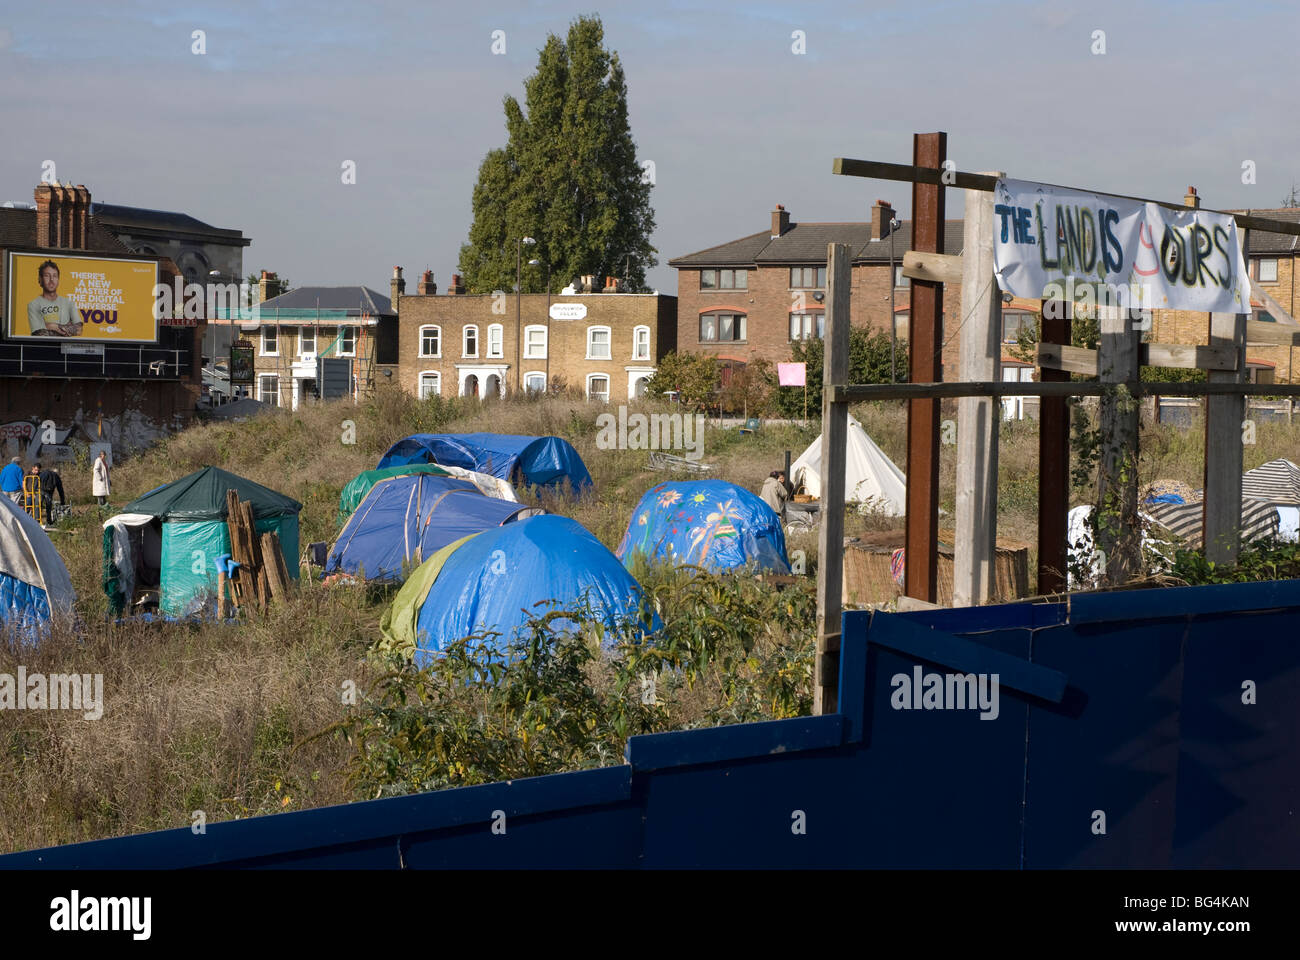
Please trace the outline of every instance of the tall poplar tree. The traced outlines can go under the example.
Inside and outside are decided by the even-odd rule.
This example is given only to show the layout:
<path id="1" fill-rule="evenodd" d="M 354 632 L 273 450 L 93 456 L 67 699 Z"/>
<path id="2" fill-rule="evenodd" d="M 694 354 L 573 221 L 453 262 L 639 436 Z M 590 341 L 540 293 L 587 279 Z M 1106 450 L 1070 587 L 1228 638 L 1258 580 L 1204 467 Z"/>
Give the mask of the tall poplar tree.
<path id="1" fill-rule="evenodd" d="M 628 122 L 626 80 L 618 55 L 604 49 L 603 26 L 598 18 L 580 17 L 570 27 L 566 41 L 551 33 L 539 55 L 537 71 L 525 82 L 525 108 L 510 95 L 503 98 L 508 139 L 504 148 L 491 149 L 481 164 L 473 195 L 474 220 L 466 244 L 462 245 L 459 264 L 464 283 L 473 294 L 513 289 L 516 273 L 517 239 L 531 235 L 538 244 L 523 248 L 523 291 L 544 292 L 549 264 L 552 293 L 585 274 L 626 278 L 633 290 L 645 289 L 645 271 L 659 263 L 649 239 L 655 223 L 650 203 L 651 186 L 639 162 Z M 527 267 L 530 258 L 541 260 L 541 267 Z"/>

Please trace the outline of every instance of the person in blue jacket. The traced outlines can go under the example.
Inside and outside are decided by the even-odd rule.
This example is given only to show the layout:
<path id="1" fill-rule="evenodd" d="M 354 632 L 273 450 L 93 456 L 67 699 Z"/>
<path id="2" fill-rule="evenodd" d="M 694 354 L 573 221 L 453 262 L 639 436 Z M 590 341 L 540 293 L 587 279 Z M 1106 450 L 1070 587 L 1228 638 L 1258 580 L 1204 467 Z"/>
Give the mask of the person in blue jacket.
<path id="1" fill-rule="evenodd" d="M 24 472 L 20 464 L 20 458 L 15 456 L 7 466 L 0 470 L 0 491 L 16 503 L 21 504 L 23 478 Z"/>

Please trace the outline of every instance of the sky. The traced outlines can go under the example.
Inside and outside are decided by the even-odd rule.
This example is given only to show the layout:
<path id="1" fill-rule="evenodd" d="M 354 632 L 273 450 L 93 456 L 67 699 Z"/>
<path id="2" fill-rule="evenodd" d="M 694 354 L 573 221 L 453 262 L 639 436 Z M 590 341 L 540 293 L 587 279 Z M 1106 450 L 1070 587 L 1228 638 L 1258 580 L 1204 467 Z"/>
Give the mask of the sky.
<path id="1" fill-rule="evenodd" d="M 250 238 L 243 271 L 275 270 L 295 286 L 364 284 L 386 293 L 393 265 L 403 265 L 410 290 L 426 268 L 445 290 L 472 221 L 471 193 L 483 155 L 506 142 L 502 97 L 519 98 L 549 32 L 563 36 L 575 16 L 597 14 L 627 73 L 631 127 L 640 160 L 653 162 L 656 266 L 647 275 L 652 288 L 677 293 L 670 259 L 768 228 L 773 205 L 783 203 L 794 221 L 863 221 L 877 197 L 910 214 L 910 184 L 832 175 L 835 156 L 910 163 L 913 132 L 946 131 L 949 158 L 962 171 L 1002 171 L 1013 177 L 1175 202 L 1194 184 L 1208 208 L 1277 207 L 1300 178 L 1300 126 L 1295 122 L 1293 69 L 1300 12 L 1293 0 L 1230 2 L 923 2 L 724 3 L 675 0 L 579 5 L 564 3 L 239 2 L 159 5 L 128 0 L 26 4 L 5 0 L 0 16 L 0 110 L 6 147 L 0 154 L 0 201 L 29 201 L 49 159 L 60 181 L 86 185 L 96 201 L 183 212 Z M 948 190 L 948 217 L 961 216 L 962 191 Z M 505 53 L 493 53 L 494 31 L 504 31 Z M 355 184 L 342 182 L 346 161 L 355 163 Z M 198 29 L 206 52 L 194 53 Z"/>

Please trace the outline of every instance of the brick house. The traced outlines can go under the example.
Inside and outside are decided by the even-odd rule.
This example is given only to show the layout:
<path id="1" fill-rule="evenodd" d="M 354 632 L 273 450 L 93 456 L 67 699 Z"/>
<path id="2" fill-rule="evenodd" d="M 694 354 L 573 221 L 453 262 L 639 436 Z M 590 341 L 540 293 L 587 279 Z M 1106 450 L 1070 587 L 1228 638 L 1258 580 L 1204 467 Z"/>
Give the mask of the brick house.
<path id="1" fill-rule="evenodd" d="M 202 385 L 198 345 L 204 330 L 204 320 L 163 320 L 155 343 L 104 344 L 94 353 L 70 353 L 61 343 L 8 339 L 6 318 L 0 317 L 0 416 L 6 421 L 54 422 L 59 429 L 79 427 L 85 439 L 99 437 L 124 446 L 134 446 L 151 432 L 185 426 L 193 415 Z M 58 261 L 62 256 L 83 255 L 157 263 L 159 283 L 172 287 L 181 272 L 171 258 L 134 253 L 92 214 L 91 193 L 83 186 L 42 183 L 35 188 L 33 207 L 0 207 L 0 289 L 8 290 L 8 252 L 35 254 Z M 153 302 L 132 308 L 153 310 Z"/>
<path id="2" fill-rule="evenodd" d="M 676 347 L 677 297 L 619 292 L 617 280 L 608 277 L 601 288 L 592 277 L 583 278 L 582 290 L 575 293 L 468 295 L 456 274 L 447 292 L 439 295 L 431 272 L 425 272 L 414 296 L 406 294 L 401 268 L 396 266 L 390 284 L 391 308 L 398 318 L 398 360 L 393 377 L 403 389 L 419 396 L 486 396 L 518 389 L 541 391 L 577 390 L 590 399 L 616 402 L 639 396 L 661 357 Z"/>
<path id="3" fill-rule="evenodd" d="M 251 396 L 262 402 L 297 409 L 301 402 L 317 397 L 318 357 L 343 358 L 351 361 L 352 395 L 358 399 L 371 395 L 382 370 L 396 367 L 398 343 L 397 319 L 384 295 L 364 286 L 306 286 L 279 294 L 276 274 L 263 271 L 257 320 L 237 325 L 245 338 L 254 342 L 254 383 Z"/>
<path id="4" fill-rule="evenodd" d="M 828 242 L 848 243 L 853 250 L 851 324 L 886 333 L 890 330 L 891 248 L 893 261 L 893 287 L 898 337 L 907 340 L 908 279 L 902 276 L 902 255 L 912 247 L 912 223 L 903 220 L 891 232 L 892 205 L 880 200 L 872 208 L 871 222 L 796 223 L 779 203 L 771 213 L 770 229 L 668 261 L 678 274 L 677 338 L 680 352 L 705 353 L 747 361 L 761 357 L 773 363 L 790 359 L 792 342 L 822 335 L 825 321 L 826 253 Z M 960 286 L 950 285 L 944 291 L 944 330 L 955 330 L 961 314 Z M 947 379 L 955 378 L 959 341 L 946 332 L 942 358 Z M 962 247 L 962 221 L 952 219 L 945 224 L 945 253 L 960 254 Z"/>

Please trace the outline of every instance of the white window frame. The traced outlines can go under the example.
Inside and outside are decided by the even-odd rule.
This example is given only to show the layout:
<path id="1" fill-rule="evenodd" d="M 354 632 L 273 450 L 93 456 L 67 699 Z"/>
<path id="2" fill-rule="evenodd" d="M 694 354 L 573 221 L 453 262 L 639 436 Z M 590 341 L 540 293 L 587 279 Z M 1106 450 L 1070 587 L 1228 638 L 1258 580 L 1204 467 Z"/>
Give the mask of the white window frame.
<path id="1" fill-rule="evenodd" d="M 275 326 L 267 325 L 263 325 L 259 335 L 259 355 L 264 357 L 269 356 L 279 356 L 279 334 L 278 330 Z M 272 335 L 275 346 L 274 350 L 270 351 L 266 350 L 267 335 L 269 331 Z"/>
<path id="2" fill-rule="evenodd" d="M 462 358 L 479 358 L 479 329 L 477 324 L 467 324 L 462 329 Z M 475 351 L 471 353 L 467 350 L 468 339 L 470 331 L 473 331 Z"/>
<path id="3" fill-rule="evenodd" d="M 418 332 L 419 334 L 417 344 L 419 358 L 428 358 L 441 359 L 442 332 L 440 325 L 427 324 L 420 327 Z M 430 353 L 425 352 L 425 332 L 430 330 L 435 331 L 437 339 L 437 351 Z"/>
<path id="4" fill-rule="evenodd" d="M 1259 283 L 1278 283 L 1278 258 L 1259 258 L 1257 270 Z M 1265 263 L 1271 264 L 1271 277 L 1265 277 L 1265 272 L 1264 267 Z"/>
<path id="5" fill-rule="evenodd" d="M 355 357 L 358 338 L 358 328 L 350 325 L 342 325 L 338 327 L 337 340 L 338 347 L 337 354 L 340 357 Z M 352 349 L 348 350 L 344 348 L 345 338 L 345 333 L 350 330 L 352 331 Z"/>
<path id="6" fill-rule="evenodd" d="M 541 388 L 535 392 L 544 393 L 547 391 L 547 376 L 545 371 L 525 371 L 523 381 L 525 393 L 534 392 L 530 387 L 530 381 L 534 378 L 540 378 L 542 382 Z"/>
<path id="7" fill-rule="evenodd" d="M 523 337 L 523 359 L 546 359 L 549 346 L 547 329 L 545 325 L 533 324 L 525 326 Z M 530 333 L 540 333 L 542 338 L 540 352 L 533 349 L 533 345 L 530 341 Z"/>
<path id="8" fill-rule="evenodd" d="M 317 357 L 318 339 L 319 333 L 315 327 L 309 326 L 301 326 L 298 331 L 299 341 L 299 347 L 298 352 L 300 357 L 305 359 Z M 312 348 L 309 352 L 304 349 L 303 342 L 303 336 L 310 333 L 311 338 Z"/>
<path id="9" fill-rule="evenodd" d="M 502 324 L 490 324 L 487 328 L 486 358 L 493 359 L 504 358 L 504 329 Z"/>
<path id="10" fill-rule="evenodd" d="M 441 396 L 441 371 L 421 371 L 417 376 L 417 397 L 422 400 L 429 395 Z M 426 394 L 424 389 L 426 378 L 434 378 L 434 384 L 435 388 L 431 394 Z"/>
<path id="11" fill-rule="evenodd" d="M 651 331 L 649 325 L 636 325 L 633 330 L 633 347 L 632 360 L 650 360 L 651 336 Z M 642 333 L 644 334 L 645 346 L 645 350 L 643 354 L 640 350 Z"/>
<path id="12" fill-rule="evenodd" d="M 609 397 L 610 385 L 612 381 L 609 375 L 605 373 L 593 373 L 586 376 L 586 396 L 588 400 L 602 399 L 604 403 L 609 403 Z M 606 389 L 603 398 L 598 395 L 593 395 L 592 390 L 592 382 L 596 379 L 603 379 L 606 384 Z"/>
<path id="13" fill-rule="evenodd" d="M 257 384 L 258 402 L 268 402 L 266 399 L 266 393 L 264 385 L 266 380 L 273 380 L 275 383 L 275 391 L 276 399 L 273 405 L 280 406 L 280 377 L 275 374 L 259 374 Z"/>
<path id="14" fill-rule="evenodd" d="M 586 341 L 586 360 L 612 360 L 613 344 L 612 331 L 609 326 L 599 325 L 588 326 Z M 592 353 L 593 341 L 593 334 L 603 331 L 609 338 L 606 344 L 606 353 L 602 355 L 596 355 Z"/>

